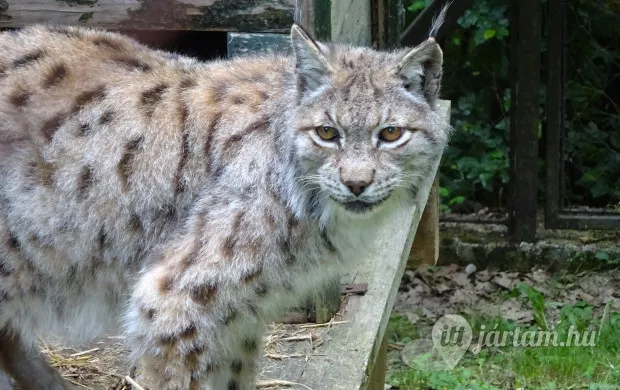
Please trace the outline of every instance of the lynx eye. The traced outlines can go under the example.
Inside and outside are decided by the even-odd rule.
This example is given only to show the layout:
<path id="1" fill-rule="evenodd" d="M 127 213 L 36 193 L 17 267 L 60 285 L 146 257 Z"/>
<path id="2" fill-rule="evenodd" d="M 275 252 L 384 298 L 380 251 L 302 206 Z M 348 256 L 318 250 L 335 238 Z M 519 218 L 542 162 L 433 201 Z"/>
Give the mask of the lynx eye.
<path id="1" fill-rule="evenodd" d="M 334 128 L 329 126 L 317 126 L 316 128 L 316 132 L 318 136 L 322 139 L 326 141 L 332 141 L 336 140 L 339 136 L 339 135 L 338 131 Z"/>
<path id="2" fill-rule="evenodd" d="M 379 138 L 381 141 L 388 142 L 393 142 L 397 140 L 401 137 L 404 132 L 404 128 L 400 127 L 391 126 L 384 128 L 379 132 Z"/>

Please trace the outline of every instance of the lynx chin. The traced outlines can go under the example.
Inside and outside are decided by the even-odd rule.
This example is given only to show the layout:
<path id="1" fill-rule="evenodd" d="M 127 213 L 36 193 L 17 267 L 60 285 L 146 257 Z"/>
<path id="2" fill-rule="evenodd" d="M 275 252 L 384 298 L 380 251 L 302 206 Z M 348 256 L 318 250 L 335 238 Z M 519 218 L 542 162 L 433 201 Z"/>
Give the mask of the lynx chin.
<path id="1" fill-rule="evenodd" d="M 149 389 L 253 390 L 264 325 L 311 292 L 355 256 L 342 256 L 343 250 L 357 246 L 359 227 L 373 223 L 389 208 L 411 205 L 422 179 L 432 174 L 433 165 L 448 140 L 449 128 L 437 106 L 443 52 L 432 36 L 418 47 L 389 52 L 312 41 L 298 25 L 291 28 L 294 56 L 263 55 L 208 63 L 148 48 L 120 34 L 81 28 L 33 26 L 0 34 L 0 387 L 10 376 L 21 389 L 69 389 L 35 348 L 36 336 L 55 336 L 78 344 L 105 332 L 123 329 L 132 352 L 131 361 L 140 363 Z M 438 30 L 441 16 L 430 31 Z"/>

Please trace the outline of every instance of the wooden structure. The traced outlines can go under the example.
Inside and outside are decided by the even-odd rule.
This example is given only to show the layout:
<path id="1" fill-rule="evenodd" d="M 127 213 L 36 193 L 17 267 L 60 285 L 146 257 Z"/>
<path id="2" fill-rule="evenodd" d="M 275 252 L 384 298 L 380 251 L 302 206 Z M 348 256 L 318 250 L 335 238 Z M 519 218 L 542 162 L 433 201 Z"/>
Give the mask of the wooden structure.
<path id="1" fill-rule="evenodd" d="M 265 0 L 250 2 L 242 0 L 30 0 L 1 0 L 0 5 L 0 27 L 15 27 L 35 23 L 94 26 L 112 29 L 150 29 L 220 31 L 265 31 L 284 32 L 289 31 L 296 0 Z"/>
<path id="2" fill-rule="evenodd" d="M 376 240 L 364 251 L 365 255 L 357 261 L 357 266 L 340 280 L 336 279 L 324 300 L 316 303 L 316 322 L 327 322 L 338 310 L 342 324 L 316 330 L 323 333 L 323 344 L 315 348 L 310 359 L 265 360 L 262 371 L 266 377 L 282 379 L 301 384 L 313 389 L 383 389 L 386 345 L 384 337 L 389 317 L 403 272 L 408 262 L 411 247 L 418 224 L 422 227 L 416 241 L 416 255 L 411 259 L 417 263 L 435 264 L 438 253 L 438 221 L 437 180 L 427 211 L 423 212 L 434 179 L 430 176 L 422 185 L 416 205 L 412 210 L 398 210 L 384 219 L 385 223 L 377 227 Z M 235 32 L 228 35 L 228 53 L 233 56 L 256 50 L 288 50 L 288 36 L 296 8 L 297 0 L 263 0 L 250 2 L 243 0 L 0 0 L 0 29 L 36 23 L 94 26 L 113 29 L 140 30 L 190 30 Z M 314 38 L 362 46 L 387 48 L 397 45 L 404 20 L 401 0 L 300 0 L 297 19 Z M 364 296 L 352 295 L 341 305 L 340 282 L 350 284 L 367 284 L 367 291 Z M 286 345 L 289 356 L 304 353 L 307 342 Z M 450 103 L 442 101 L 442 110 L 448 113 Z M 440 162 L 437 155 L 435 170 Z"/>
<path id="3" fill-rule="evenodd" d="M 422 265 L 436 265 L 439 258 L 439 178 L 437 175 L 433 182 L 428 199 L 418 229 L 417 229 L 410 255 L 408 261 L 407 268 L 412 269 Z"/>

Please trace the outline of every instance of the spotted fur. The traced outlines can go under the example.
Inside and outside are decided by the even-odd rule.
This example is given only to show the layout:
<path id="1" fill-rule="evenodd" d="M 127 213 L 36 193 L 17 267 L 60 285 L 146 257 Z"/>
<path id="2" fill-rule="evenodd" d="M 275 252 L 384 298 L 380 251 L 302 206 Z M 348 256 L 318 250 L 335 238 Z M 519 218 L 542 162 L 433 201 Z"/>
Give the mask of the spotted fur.
<path id="1" fill-rule="evenodd" d="M 412 50 L 384 52 L 314 42 L 296 25 L 291 32 L 294 57 L 268 55 L 207 63 L 150 49 L 120 34 L 77 28 L 33 26 L 13 33 L 0 33 L 0 368 L 25 388 L 66 388 L 38 354 L 25 355 L 37 334 L 50 334 L 79 342 L 121 325 L 132 351 L 131 359 L 140 360 L 150 389 L 253 390 L 263 326 L 305 296 L 346 263 L 371 238 L 362 236 L 366 226 L 385 222 L 401 205 L 408 205 L 445 144 L 449 129 L 435 107 L 441 71 L 441 51 L 432 38 Z M 387 144 L 377 140 L 377 134 L 385 125 L 407 128 L 401 143 Z M 341 136 L 333 143 L 318 138 L 316 126 L 332 126 Z M 350 183 L 366 182 L 360 194 L 352 193 Z"/>

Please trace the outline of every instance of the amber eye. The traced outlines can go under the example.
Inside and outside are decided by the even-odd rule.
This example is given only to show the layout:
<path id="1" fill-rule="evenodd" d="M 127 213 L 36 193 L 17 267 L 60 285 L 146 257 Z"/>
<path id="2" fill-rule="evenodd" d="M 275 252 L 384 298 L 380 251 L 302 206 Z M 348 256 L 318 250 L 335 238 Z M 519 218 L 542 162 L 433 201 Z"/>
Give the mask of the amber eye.
<path id="1" fill-rule="evenodd" d="M 388 142 L 393 142 L 399 139 L 402 135 L 404 131 L 403 127 L 399 127 L 390 126 L 381 130 L 379 134 L 379 138 L 381 141 Z"/>
<path id="2" fill-rule="evenodd" d="M 326 141 L 332 141 L 336 140 L 339 136 L 339 135 L 338 131 L 334 128 L 329 126 L 317 126 L 316 128 L 316 132 L 319 136 L 322 139 Z"/>

